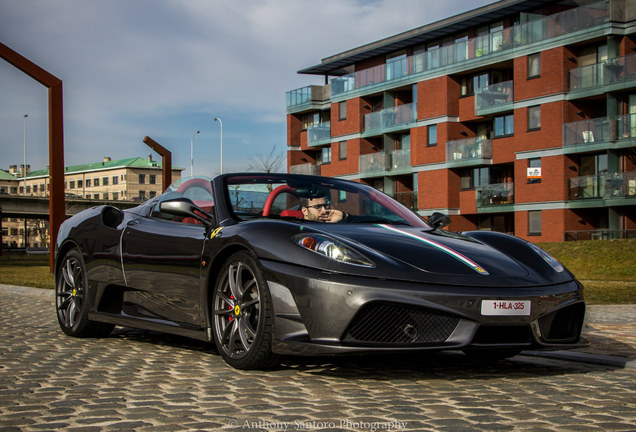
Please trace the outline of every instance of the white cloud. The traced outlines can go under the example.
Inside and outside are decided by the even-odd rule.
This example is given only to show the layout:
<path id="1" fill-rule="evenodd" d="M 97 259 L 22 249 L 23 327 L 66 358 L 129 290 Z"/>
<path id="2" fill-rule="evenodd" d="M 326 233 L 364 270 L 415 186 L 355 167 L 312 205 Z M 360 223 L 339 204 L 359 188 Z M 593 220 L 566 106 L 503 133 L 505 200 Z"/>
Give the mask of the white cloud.
<path id="1" fill-rule="evenodd" d="M 318 63 L 322 58 L 456 14 L 466 9 L 465 2 L 458 0 L 440 2 L 416 0 L 326 0 L 319 2 L 292 0 L 57 0 L 53 1 L 5 0 L 0 3 L 0 41 L 63 80 L 64 86 L 66 161 L 70 163 L 88 163 L 108 155 L 114 158 L 146 155 L 148 149 L 140 142 L 144 135 L 151 135 L 173 147 L 175 163 L 189 167 L 189 142 L 193 130 L 201 129 L 201 140 L 211 149 L 219 129 L 212 119 L 216 116 L 223 118 L 228 150 L 228 166 L 240 167 L 246 158 L 241 149 L 285 143 L 285 91 L 325 81 L 323 77 L 299 76 L 296 71 Z M 21 161 L 22 124 L 20 120 L 23 112 L 30 111 L 30 134 L 37 150 L 30 159 L 35 168 L 46 165 L 47 138 L 45 90 L 28 83 L 7 65 L 0 65 L 0 169 Z M 481 1 L 469 5 L 475 8 L 487 2 Z"/>

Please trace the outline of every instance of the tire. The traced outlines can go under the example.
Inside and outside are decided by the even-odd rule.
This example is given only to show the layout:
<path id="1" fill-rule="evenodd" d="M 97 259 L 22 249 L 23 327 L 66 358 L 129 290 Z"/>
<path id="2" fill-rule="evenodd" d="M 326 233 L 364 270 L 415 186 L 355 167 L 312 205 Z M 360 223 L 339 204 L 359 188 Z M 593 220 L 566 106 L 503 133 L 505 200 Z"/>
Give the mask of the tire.
<path id="1" fill-rule="evenodd" d="M 492 361 L 508 359 L 517 355 L 523 351 L 520 349 L 477 349 L 473 350 L 464 350 L 463 352 L 472 359 L 477 360 Z"/>
<path id="2" fill-rule="evenodd" d="M 247 251 L 241 251 L 232 255 L 223 266 L 215 286 L 212 298 L 212 321 L 215 343 L 219 352 L 227 364 L 237 369 L 267 369 L 277 366 L 280 362 L 280 356 L 273 353 L 271 349 L 273 338 L 273 315 L 270 294 L 256 260 Z"/>
<path id="3" fill-rule="evenodd" d="M 95 322 L 88 319 L 87 289 L 88 285 L 84 262 L 79 249 L 71 249 L 64 257 L 57 273 L 56 288 L 56 311 L 60 327 L 65 334 L 75 337 L 105 337 L 109 335 L 115 326 L 110 324 Z"/>

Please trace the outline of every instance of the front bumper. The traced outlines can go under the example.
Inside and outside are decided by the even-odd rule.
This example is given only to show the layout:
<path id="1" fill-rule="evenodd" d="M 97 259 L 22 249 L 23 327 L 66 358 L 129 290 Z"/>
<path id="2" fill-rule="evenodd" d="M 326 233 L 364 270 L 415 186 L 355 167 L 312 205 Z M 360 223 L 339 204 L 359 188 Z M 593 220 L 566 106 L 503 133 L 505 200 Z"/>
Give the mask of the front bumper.
<path id="1" fill-rule="evenodd" d="M 554 350 L 580 348 L 590 344 L 580 337 L 585 311 L 581 285 L 575 281 L 551 286 L 529 287 L 482 288 L 428 284 L 342 275 L 278 262 L 262 261 L 271 296 L 275 318 L 273 351 L 280 354 L 311 355 L 427 350 L 472 349 L 511 349 Z M 481 312 L 482 300 L 526 301 L 530 303 L 530 314 L 525 316 L 484 316 Z"/>

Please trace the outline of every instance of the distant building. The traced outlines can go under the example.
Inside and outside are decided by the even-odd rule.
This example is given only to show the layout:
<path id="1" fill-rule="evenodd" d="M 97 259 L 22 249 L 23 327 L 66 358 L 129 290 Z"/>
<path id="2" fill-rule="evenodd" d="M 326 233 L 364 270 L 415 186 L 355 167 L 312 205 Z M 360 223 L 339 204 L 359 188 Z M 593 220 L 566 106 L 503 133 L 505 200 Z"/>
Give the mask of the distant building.
<path id="1" fill-rule="evenodd" d="M 162 193 L 162 162 L 153 161 L 150 154 L 147 159 L 140 157 L 116 160 L 106 157 L 100 162 L 65 167 L 65 178 L 64 185 L 66 193 L 76 195 L 81 198 L 101 200 L 146 200 Z M 8 173 L 4 171 L 0 175 L 0 191 L 15 195 L 40 196 L 49 196 L 49 168 L 32 172 L 27 165 L 26 186 L 23 174 L 23 166 L 12 165 Z M 180 179 L 183 168 L 172 167 L 172 180 Z"/>
<path id="2" fill-rule="evenodd" d="M 65 167 L 65 176 L 64 185 L 67 199 L 77 198 L 104 201 L 144 201 L 162 193 L 162 184 L 163 178 L 161 162 L 153 161 L 150 154 L 147 159 L 140 157 L 116 160 L 107 157 L 101 162 Z M 26 168 L 26 183 L 24 179 L 24 165 L 11 165 L 8 172 L 0 170 L 0 194 L 48 197 L 50 192 L 48 168 L 31 172 L 29 164 Z M 48 222 L 34 219 L 12 218 L 2 217 L 2 244 L 4 248 L 42 247 L 48 245 Z M 172 167 L 172 181 L 180 179 L 183 168 Z"/>
<path id="3" fill-rule="evenodd" d="M 636 0 L 577 1 L 531 0 L 504 0 L 328 57 L 297 73 L 325 76 L 325 85 L 312 85 L 287 92 L 288 171 L 324 175 L 363 182 L 389 194 L 424 216 L 439 210 L 452 216 L 452 230 L 491 230 L 511 233 L 534 242 L 586 239 L 636 237 Z"/>

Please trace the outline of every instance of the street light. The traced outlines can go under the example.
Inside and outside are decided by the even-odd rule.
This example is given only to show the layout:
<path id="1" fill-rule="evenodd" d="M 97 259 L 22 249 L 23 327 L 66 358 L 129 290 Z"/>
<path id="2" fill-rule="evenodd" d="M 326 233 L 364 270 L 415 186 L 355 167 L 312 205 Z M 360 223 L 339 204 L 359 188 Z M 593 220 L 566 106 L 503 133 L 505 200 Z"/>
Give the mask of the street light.
<path id="1" fill-rule="evenodd" d="M 23 170 L 24 184 L 23 195 L 26 196 L 26 174 L 27 168 L 26 147 L 26 118 L 28 117 L 28 113 L 23 115 L 24 121 L 24 163 Z"/>
<path id="2" fill-rule="evenodd" d="M 200 131 L 196 131 L 192 136 L 191 143 L 191 177 L 193 177 L 193 140 L 195 135 L 200 133 Z"/>
<path id="3" fill-rule="evenodd" d="M 220 155 L 220 174 L 223 174 L 223 127 L 222 122 L 220 118 L 215 118 L 214 121 L 219 121 L 220 125 L 220 150 L 221 148 Z"/>

